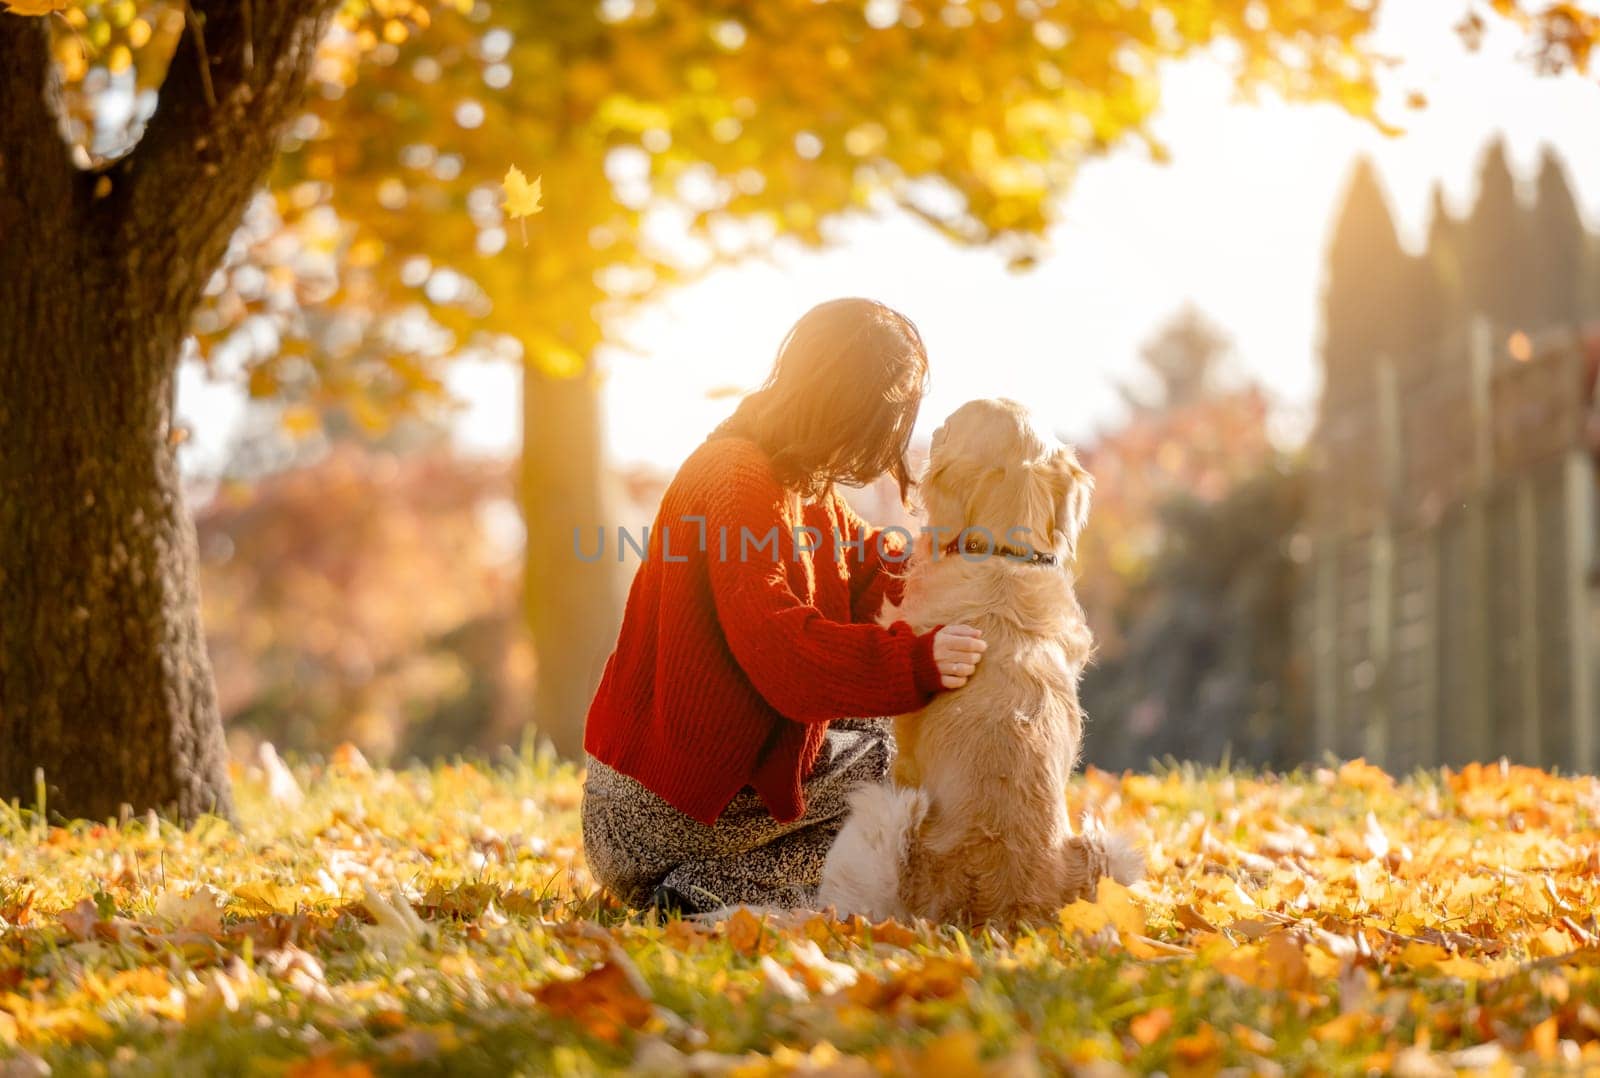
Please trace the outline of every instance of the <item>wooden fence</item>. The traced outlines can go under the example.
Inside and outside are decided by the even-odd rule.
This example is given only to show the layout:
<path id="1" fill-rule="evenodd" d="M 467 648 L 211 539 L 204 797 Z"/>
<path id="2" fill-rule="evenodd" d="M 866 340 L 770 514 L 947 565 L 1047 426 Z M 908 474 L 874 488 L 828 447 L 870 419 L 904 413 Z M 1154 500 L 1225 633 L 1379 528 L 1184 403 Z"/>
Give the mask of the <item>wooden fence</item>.
<path id="1" fill-rule="evenodd" d="M 1583 344 L 1573 333 L 1527 342 L 1515 358 L 1483 321 L 1436 357 L 1403 365 L 1381 356 L 1361 390 L 1328 400 L 1313 446 L 1313 477 L 1308 508 L 1309 556 L 1295 618 L 1301 709 L 1313 755 L 1364 756 L 1394 770 L 1499 758 L 1584 772 L 1600 766 L 1600 604 L 1596 597 L 1596 469 L 1586 430 L 1592 404 L 1592 378 Z"/>

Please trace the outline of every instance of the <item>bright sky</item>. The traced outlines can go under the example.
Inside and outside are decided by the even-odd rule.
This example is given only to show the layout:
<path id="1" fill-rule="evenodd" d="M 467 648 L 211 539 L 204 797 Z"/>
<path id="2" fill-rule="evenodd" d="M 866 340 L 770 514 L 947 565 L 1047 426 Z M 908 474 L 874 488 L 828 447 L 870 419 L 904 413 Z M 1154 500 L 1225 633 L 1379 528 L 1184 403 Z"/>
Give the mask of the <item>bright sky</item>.
<path id="1" fill-rule="evenodd" d="M 1010 274 L 996 253 L 959 249 L 908 217 L 857 219 L 839 228 L 837 245 L 819 253 L 786 244 L 771 261 L 727 269 L 662 300 L 628 327 L 644 355 L 608 355 L 605 400 L 613 460 L 674 468 L 730 409 L 733 402 L 706 398 L 713 387 L 758 385 L 787 327 L 815 302 L 841 295 L 865 295 L 887 302 L 916 320 L 930 349 L 933 386 L 919 425 L 924 434 L 965 399 L 1001 395 L 1024 401 L 1065 437 L 1083 439 L 1118 416 L 1117 382 L 1135 368 L 1140 343 L 1189 299 L 1236 340 L 1236 372 L 1262 380 L 1282 407 L 1286 432 L 1303 428 L 1318 385 L 1314 362 L 1322 260 L 1330 214 L 1355 158 L 1364 151 L 1376 158 L 1407 241 L 1420 244 L 1427 222 L 1430 184 L 1439 178 L 1457 211 L 1471 203 L 1480 152 L 1496 131 L 1506 132 L 1515 168 L 1528 184 L 1543 143 L 1563 155 L 1588 220 L 1600 223 L 1600 83 L 1580 77 L 1540 78 L 1517 53 L 1521 40 L 1509 32 L 1490 34 L 1479 53 L 1468 53 L 1451 30 L 1465 6 L 1448 0 L 1385 0 L 1378 50 L 1406 59 L 1395 76 L 1391 115 L 1408 129 L 1403 137 L 1389 139 L 1334 108 L 1236 103 L 1221 67 L 1205 59 L 1177 65 L 1167 73 L 1158 132 L 1173 152 L 1173 163 L 1161 167 L 1133 149 L 1087 164 L 1067 197 L 1050 256 L 1029 273 Z M 473 363 L 457 370 L 452 385 L 468 405 L 456 430 L 464 449 L 510 451 L 520 423 L 513 372 Z M 1420 113 L 1403 108 L 1404 93 L 1415 88 L 1430 102 Z M 197 399 L 191 378 L 180 405 Z"/>

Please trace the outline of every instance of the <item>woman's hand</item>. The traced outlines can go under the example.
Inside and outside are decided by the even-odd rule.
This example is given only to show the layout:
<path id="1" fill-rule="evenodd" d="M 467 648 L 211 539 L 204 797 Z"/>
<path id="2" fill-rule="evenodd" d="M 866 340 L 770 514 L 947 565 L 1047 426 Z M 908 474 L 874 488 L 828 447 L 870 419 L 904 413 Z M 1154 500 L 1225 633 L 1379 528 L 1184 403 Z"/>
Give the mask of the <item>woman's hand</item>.
<path id="1" fill-rule="evenodd" d="M 941 676 L 941 685 L 946 689 L 955 689 L 964 686 L 973 674 L 987 646 L 979 629 L 963 624 L 944 626 L 934 637 L 933 656 Z"/>

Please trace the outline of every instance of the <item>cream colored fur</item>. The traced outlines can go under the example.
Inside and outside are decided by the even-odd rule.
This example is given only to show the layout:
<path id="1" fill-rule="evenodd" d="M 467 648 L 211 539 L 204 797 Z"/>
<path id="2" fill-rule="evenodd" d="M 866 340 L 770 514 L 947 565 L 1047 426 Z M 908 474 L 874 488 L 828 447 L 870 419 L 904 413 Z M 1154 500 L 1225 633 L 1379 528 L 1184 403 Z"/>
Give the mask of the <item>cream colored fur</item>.
<path id="1" fill-rule="evenodd" d="M 963 405 L 934 436 L 929 472 L 922 484 L 930 525 L 945 529 L 944 542 L 966 527 L 986 527 L 999 542 L 1021 540 L 1057 556 L 1058 566 L 1044 567 L 992 555 L 980 560 L 935 552 L 927 536 L 920 541 L 900 608 L 884 612 L 884 620 L 904 619 L 921 632 L 940 624 L 964 623 L 981 628 L 988 650 L 966 687 L 937 695 L 925 709 L 895 721 L 900 753 L 893 786 L 863 788 L 852 796 L 852 814 L 828 855 L 818 901 L 843 913 L 1007 924 L 1046 920 L 1075 898 L 1092 898 L 1103 875 L 1130 883 L 1144 871 L 1142 857 L 1131 844 L 1093 824 L 1076 833 L 1066 807 L 1066 785 L 1080 754 L 1083 729 L 1077 682 L 1092 651 L 1092 638 L 1073 590 L 1070 569 L 1076 538 L 1087 517 L 1092 481 L 1069 449 L 1035 432 L 1022 406 L 1001 399 Z M 1014 526 L 1029 530 L 1007 540 Z"/>

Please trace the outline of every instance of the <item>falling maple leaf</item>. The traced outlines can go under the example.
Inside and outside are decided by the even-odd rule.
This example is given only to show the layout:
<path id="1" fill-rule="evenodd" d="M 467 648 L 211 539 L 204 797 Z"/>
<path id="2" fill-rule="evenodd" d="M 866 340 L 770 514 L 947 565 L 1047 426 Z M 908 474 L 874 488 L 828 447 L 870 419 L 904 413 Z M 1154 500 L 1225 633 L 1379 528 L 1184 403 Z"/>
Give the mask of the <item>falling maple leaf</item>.
<path id="1" fill-rule="evenodd" d="M 542 193 L 542 177 L 537 177 L 530 182 L 519 168 L 512 164 L 503 179 L 504 209 L 508 216 L 518 220 L 522 230 L 523 246 L 527 246 L 526 218 L 542 211 L 541 201 Z"/>

